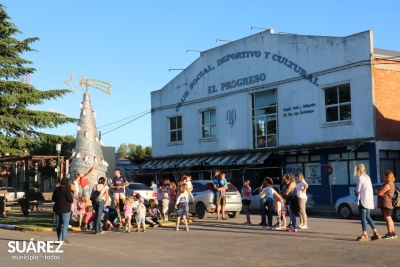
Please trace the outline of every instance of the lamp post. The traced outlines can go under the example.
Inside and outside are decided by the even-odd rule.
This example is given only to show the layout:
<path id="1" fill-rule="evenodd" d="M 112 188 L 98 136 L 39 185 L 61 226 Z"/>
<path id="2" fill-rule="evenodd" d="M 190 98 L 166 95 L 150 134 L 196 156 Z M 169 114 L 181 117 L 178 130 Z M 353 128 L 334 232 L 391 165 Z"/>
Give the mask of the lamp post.
<path id="1" fill-rule="evenodd" d="M 61 178 L 60 173 L 61 173 L 60 168 L 60 158 L 61 148 L 61 144 L 56 144 L 57 158 L 57 176 L 59 182 L 60 180 L 60 176 Z"/>
<path id="2" fill-rule="evenodd" d="M 6 190 L 8 190 L 8 160 L 6 163 L 6 179 L 5 177 L 6 181 L 5 186 L 6 186 Z M 6 157 L 9 157 L 10 155 L 7 151 L 5 154 Z"/>

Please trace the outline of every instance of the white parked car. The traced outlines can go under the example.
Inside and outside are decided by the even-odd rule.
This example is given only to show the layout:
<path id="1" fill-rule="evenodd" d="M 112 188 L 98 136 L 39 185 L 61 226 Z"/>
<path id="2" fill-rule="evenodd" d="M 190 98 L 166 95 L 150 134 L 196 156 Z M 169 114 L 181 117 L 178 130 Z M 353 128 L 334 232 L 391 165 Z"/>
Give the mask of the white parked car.
<path id="1" fill-rule="evenodd" d="M 260 210 L 260 204 L 259 191 L 259 187 L 258 187 L 252 191 L 251 198 L 251 203 L 249 207 L 250 210 Z M 308 210 L 312 210 L 314 207 L 315 206 L 314 197 L 312 194 L 307 193 L 307 197 L 308 197 L 306 205 L 306 209 Z M 274 188 L 276 192 L 280 192 L 280 190 L 279 185 L 274 184 L 273 187 Z M 244 198 L 242 195 L 242 199 Z"/>
<path id="2" fill-rule="evenodd" d="M 0 191 L 7 191 L 7 193 L 5 195 L 5 201 L 8 202 L 17 202 L 18 200 L 19 199 L 24 197 L 25 193 L 26 192 L 19 192 L 13 187 L 0 187 Z"/>
<path id="3" fill-rule="evenodd" d="M 150 187 L 142 183 L 130 182 L 128 187 L 126 187 L 125 194 L 126 192 L 126 197 L 128 197 L 132 195 L 132 193 L 139 193 L 141 197 L 145 198 L 144 199 L 144 203 L 146 207 L 150 204 L 149 203 L 148 201 L 151 199 L 153 199 L 157 201 L 157 191 L 152 190 Z"/>
<path id="4" fill-rule="evenodd" d="M 350 219 L 354 215 L 359 215 L 358 205 L 357 201 L 357 197 L 354 193 L 347 196 L 340 198 L 336 201 L 335 208 L 341 218 Z M 382 183 L 377 183 L 372 185 L 374 193 L 374 200 L 375 208 L 370 211 L 371 216 L 382 216 L 381 208 L 377 208 L 377 190 L 381 187 Z M 395 221 L 400 221 L 400 207 L 395 207 L 393 211 L 393 215 L 392 216 Z M 395 183 L 395 185 L 399 190 L 400 186 L 400 183 Z"/>
<path id="5" fill-rule="evenodd" d="M 213 182 L 210 180 L 192 180 L 193 189 L 192 193 L 194 198 L 194 200 L 189 197 L 189 211 L 192 215 L 196 215 L 200 219 L 207 218 L 211 213 L 216 213 L 215 196 L 215 192 L 213 189 Z M 226 196 L 226 202 L 225 211 L 230 218 L 235 218 L 239 213 L 242 207 L 240 194 L 236 187 L 231 184 L 227 182 L 228 188 L 225 194 Z"/>

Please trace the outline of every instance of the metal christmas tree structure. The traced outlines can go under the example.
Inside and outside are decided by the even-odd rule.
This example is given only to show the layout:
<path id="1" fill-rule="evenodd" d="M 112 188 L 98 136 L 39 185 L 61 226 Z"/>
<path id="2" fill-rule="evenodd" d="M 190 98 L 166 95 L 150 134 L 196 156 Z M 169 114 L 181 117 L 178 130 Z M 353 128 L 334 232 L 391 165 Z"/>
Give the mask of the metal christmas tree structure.
<path id="1" fill-rule="evenodd" d="M 103 81 L 91 79 L 83 79 L 82 76 L 78 84 L 81 86 L 86 85 L 86 91 L 84 94 L 83 101 L 80 106 L 81 110 L 80 117 L 77 127 L 76 143 L 73 151 L 70 172 L 72 178 L 76 173 L 81 173 L 85 174 L 96 164 L 99 168 L 88 178 L 90 182 L 90 187 L 98 183 L 98 179 L 101 177 L 106 177 L 106 173 L 108 164 L 104 159 L 102 149 L 101 150 L 102 143 L 98 134 L 95 119 L 96 114 L 92 108 L 89 92 L 87 90 L 89 85 L 108 94 L 110 93 L 111 84 Z M 71 80 L 63 83 L 71 85 L 70 82 L 73 78 L 73 74 L 71 72 Z M 107 88 L 105 91 L 103 84 L 105 84 Z"/>

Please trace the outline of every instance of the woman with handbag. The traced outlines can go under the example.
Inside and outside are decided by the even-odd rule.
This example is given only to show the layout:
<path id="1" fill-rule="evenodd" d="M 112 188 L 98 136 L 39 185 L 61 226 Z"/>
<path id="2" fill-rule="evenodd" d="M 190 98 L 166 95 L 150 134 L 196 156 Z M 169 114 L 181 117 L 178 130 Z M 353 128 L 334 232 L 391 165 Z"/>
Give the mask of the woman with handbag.
<path id="1" fill-rule="evenodd" d="M 288 203 L 289 207 L 290 218 L 292 225 L 292 227 L 287 228 L 287 231 L 292 232 L 297 232 L 296 215 L 298 213 L 299 209 L 298 198 L 297 196 L 296 183 L 292 174 L 286 174 L 284 175 L 287 186 L 285 194 L 286 196 L 286 202 Z"/>
<path id="2" fill-rule="evenodd" d="M 104 177 L 100 177 L 102 178 L 99 178 L 98 184 L 93 187 L 92 196 L 95 195 L 95 191 L 99 192 L 97 197 L 98 201 L 92 201 L 93 207 L 94 208 L 96 213 L 95 216 L 95 234 L 104 234 L 104 231 L 102 230 L 101 223 L 101 217 L 104 209 L 105 203 L 108 200 L 109 196 L 109 191 L 108 193 L 109 188 Z"/>

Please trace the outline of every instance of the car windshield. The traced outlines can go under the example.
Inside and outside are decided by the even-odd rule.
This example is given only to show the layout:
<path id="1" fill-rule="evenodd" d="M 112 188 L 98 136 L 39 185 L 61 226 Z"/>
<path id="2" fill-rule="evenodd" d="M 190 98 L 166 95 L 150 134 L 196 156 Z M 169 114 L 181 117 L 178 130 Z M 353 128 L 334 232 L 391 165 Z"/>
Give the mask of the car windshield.
<path id="1" fill-rule="evenodd" d="M 139 183 L 135 183 L 133 184 L 129 184 L 128 188 L 132 190 L 152 190 L 151 188 L 144 184 Z"/>

